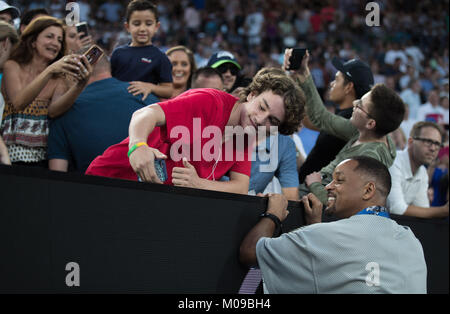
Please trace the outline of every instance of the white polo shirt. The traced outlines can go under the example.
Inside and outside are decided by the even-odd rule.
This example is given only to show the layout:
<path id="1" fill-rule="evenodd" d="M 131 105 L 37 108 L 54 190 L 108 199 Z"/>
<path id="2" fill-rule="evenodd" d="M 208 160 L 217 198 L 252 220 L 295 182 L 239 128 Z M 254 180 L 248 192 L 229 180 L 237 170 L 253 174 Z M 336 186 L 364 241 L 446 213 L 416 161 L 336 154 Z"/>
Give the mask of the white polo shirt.
<path id="1" fill-rule="evenodd" d="M 419 167 L 415 174 L 412 174 L 409 156 L 407 148 L 405 150 L 397 152 L 397 156 L 389 170 L 392 178 L 392 186 L 391 191 L 387 199 L 387 206 L 392 214 L 403 215 L 409 205 L 413 205 L 423 207 L 430 207 L 429 200 L 427 194 L 429 177 L 426 169 L 423 165 Z"/>

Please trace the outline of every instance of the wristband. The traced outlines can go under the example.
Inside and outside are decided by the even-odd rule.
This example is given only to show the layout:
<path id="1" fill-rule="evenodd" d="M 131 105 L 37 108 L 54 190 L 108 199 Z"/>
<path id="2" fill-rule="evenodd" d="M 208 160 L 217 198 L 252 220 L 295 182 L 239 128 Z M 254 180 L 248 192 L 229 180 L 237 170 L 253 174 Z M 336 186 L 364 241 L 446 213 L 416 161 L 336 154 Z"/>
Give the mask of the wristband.
<path id="1" fill-rule="evenodd" d="M 148 146 L 148 144 L 144 142 L 140 142 L 132 146 L 129 150 L 127 156 L 128 154 L 128 159 L 132 153 L 139 147 L 144 146 Z"/>
<path id="2" fill-rule="evenodd" d="M 260 215 L 261 218 L 268 218 L 272 220 L 275 223 L 276 227 L 274 234 L 278 236 L 281 235 L 282 231 L 282 224 L 280 219 L 275 215 L 266 212 Z"/>

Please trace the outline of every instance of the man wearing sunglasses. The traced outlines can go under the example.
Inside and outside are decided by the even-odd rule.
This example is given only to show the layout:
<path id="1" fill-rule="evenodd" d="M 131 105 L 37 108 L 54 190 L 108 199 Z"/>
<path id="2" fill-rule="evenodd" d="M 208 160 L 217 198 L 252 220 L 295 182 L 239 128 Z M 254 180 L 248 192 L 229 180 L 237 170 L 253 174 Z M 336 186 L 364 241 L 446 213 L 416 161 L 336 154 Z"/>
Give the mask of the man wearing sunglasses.
<path id="1" fill-rule="evenodd" d="M 245 86 L 250 82 L 240 77 L 239 73 L 242 68 L 240 64 L 237 61 L 233 54 L 227 51 L 219 51 L 211 56 L 206 66 L 216 69 L 222 76 L 224 84 L 224 91 L 230 93 L 238 87 Z"/>
<path id="2" fill-rule="evenodd" d="M 392 178 L 392 188 L 388 198 L 387 206 L 391 209 L 391 213 L 425 218 L 446 217 L 449 213 L 449 204 L 448 202 L 443 206 L 430 207 L 430 203 L 427 194 L 429 179 L 425 166 L 429 166 L 436 158 L 442 145 L 442 134 L 440 129 L 437 124 L 427 121 L 422 121 L 415 124 L 412 128 L 406 149 L 398 153 L 393 165 L 389 168 Z"/>

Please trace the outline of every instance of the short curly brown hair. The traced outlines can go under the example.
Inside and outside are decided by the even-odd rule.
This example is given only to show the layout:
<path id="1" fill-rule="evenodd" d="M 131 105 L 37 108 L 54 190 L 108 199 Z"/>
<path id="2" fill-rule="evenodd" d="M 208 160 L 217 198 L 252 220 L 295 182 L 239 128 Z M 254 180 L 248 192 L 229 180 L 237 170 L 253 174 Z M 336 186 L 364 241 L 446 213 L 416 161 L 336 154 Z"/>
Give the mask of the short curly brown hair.
<path id="1" fill-rule="evenodd" d="M 303 92 L 299 86 L 279 68 L 263 68 L 255 75 L 252 81 L 240 94 L 240 101 L 245 102 L 248 95 L 251 93 L 258 95 L 266 91 L 272 91 L 274 94 L 282 97 L 284 101 L 285 115 L 285 119 L 279 127 L 279 133 L 285 135 L 291 135 L 297 131 L 305 114 L 305 105 L 306 99 Z"/>

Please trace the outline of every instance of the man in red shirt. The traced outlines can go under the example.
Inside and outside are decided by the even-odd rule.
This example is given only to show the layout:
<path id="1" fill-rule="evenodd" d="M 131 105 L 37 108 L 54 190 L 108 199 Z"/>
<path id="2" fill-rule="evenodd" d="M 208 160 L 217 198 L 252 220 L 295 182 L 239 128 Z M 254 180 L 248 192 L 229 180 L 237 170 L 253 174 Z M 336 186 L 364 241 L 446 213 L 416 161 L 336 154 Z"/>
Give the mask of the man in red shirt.
<path id="1" fill-rule="evenodd" d="M 242 93 L 240 99 L 221 91 L 210 89 L 195 89 L 186 92 L 176 98 L 149 106 L 135 112 L 130 123 L 129 138 L 107 149 L 102 156 L 97 157 L 88 168 L 85 174 L 136 180 L 138 177 L 147 182 L 162 183 L 155 172 L 154 159 L 165 159 L 168 177 L 164 184 L 247 194 L 251 167 L 251 147 L 252 133 L 263 129 L 267 135 L 273 127 L 277 127 L 280 133 L 287 135 L 296 131 L 304 114 L 304 94 L 288 76 L 280 74 L 268 73 L 254 77 L 253 81 Z M 229 176 L 230 181 L 218 181 L 225 173 Z M 244 145 L 238 145 L 243 141 Z"/>

